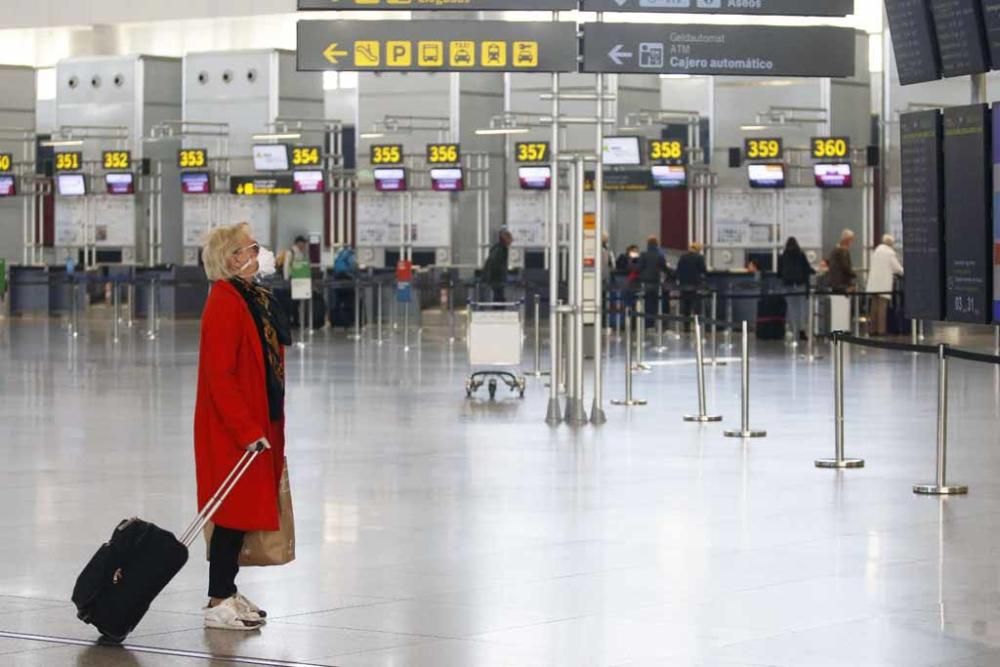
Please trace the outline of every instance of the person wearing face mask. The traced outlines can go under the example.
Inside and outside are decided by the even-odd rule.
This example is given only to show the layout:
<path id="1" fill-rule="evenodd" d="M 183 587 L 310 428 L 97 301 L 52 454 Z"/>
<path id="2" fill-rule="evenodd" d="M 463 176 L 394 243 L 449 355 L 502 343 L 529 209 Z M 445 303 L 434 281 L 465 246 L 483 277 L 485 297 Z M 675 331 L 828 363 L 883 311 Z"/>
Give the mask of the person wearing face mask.
<path id="1" fill-rule="evenodd" d="M 203 509 L 246 451 L 262 442 L 265 448 L 213 517 L 215 527 L 209 546 L 209 604 L 204 610 L 205 628 L 242 631 L 255 631 L 265 624 L 267 614 L 238 591 L 235 583 L 244 536 L 249 531 L 277 531 L 279 527 L 279 485 L 284 469 L 284 448 L 285 346 L 292 344 L 288 318 L 270 291 L 255 282 L 256 277 L 266 277 L 275 273 L 275 255 L 254 241 L 248 224 L 218 227 L 211 232 L 202 250 L 205 272 L 212 285 L 202 317 L 194 437 L 198 500 L 199 507 Z"/>

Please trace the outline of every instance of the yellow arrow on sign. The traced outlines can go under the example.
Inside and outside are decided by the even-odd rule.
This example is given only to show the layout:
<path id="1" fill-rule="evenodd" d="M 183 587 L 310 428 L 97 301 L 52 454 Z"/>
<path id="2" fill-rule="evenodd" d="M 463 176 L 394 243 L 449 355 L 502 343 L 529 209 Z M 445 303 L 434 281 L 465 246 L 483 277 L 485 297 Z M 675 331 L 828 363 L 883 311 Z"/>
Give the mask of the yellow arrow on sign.
<path id="1" fill-rule="evenodd" d="M 349 55 L 347 51 L 338 49 L 338 43 L 331 43 L 324 51 L 325 58 L 332 64 L 338 64 L 338 58 Z"/>

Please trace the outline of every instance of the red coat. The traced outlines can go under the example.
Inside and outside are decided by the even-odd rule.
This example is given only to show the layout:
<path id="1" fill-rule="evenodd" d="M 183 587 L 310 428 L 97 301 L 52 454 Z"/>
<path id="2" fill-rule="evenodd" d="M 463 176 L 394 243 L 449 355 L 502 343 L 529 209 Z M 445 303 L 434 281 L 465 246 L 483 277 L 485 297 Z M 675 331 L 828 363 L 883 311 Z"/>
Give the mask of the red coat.
<path id="1" fill-rule="evenodd" d="M 242 531 L 274 531 L 279 529 L 278 491 L 284 460 L 284 421 L 271 422 L 269 414 L 262 343 L 252 315 L 240 293 L 227 281 L 218 281 L 212 287 L 203 313 L 202 322 L 194 437 L 199 509 L 204 507 L 239 461 L 247 446 L 266 436 L 273 447 L 260 455 L 215 515 L 214 522 L 218 525 Z"/>

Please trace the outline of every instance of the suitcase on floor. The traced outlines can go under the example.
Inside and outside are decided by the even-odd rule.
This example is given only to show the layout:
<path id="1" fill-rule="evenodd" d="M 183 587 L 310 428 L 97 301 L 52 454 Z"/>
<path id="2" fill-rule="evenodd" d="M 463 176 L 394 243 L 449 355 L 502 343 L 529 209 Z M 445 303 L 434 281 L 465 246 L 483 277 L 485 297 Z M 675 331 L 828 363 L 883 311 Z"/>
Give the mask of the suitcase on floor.
<path id="1" fill-rule="evenodd" d="M 757 338 L 761 340 L 783 340 L 785 335 L 787 312 L 787 301 L 783 296 L 777 295 L 763 296 L 758 302 L 756 324 Z"/>
<path id="2" fill-rule="evenodd" d="M 124 520 L 116 527 L 109 541 L 100 547 L 77 579 L 72 596 L 79 620 L 96 627 L 105 642 L 120 643 L 132 632 L 146 614 L 152 602 L 187 562 L 191 545 L 262 450 L 261 446 L 247 452 L 204 509 L 180 538 L 154 524 L 138 519 Z"/>

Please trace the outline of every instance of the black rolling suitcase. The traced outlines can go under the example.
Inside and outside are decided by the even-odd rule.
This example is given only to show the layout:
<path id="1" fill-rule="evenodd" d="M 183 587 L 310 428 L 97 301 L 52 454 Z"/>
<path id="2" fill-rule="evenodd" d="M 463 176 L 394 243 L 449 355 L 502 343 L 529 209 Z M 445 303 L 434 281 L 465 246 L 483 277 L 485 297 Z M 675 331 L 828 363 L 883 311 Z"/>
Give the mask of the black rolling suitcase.
<path id="1" fill-rule="evenodd" d="M 80 620 L 95 627 L 101 634 L 104 641 L 120 643 L 132 632 L 146 614 L 152 602 L 187 562 L 191 545 L 262 450 L 262 445 L 247 452 L 204 509 L 180 538 L 150 523 L 137 519 L 125 520 L 116 527 L 109 541 L 100 547 L 77 579 L 72 596 Z"/>
<path id="2" fill-rule="evenodd" d="M 787 312 L 787 300 L 781 295 L 769 295 L 761 298 L 758 302 L 758 309 L 756 322 L 757 338 L 761 340 L 783 340 L 785 335 Z"/>

